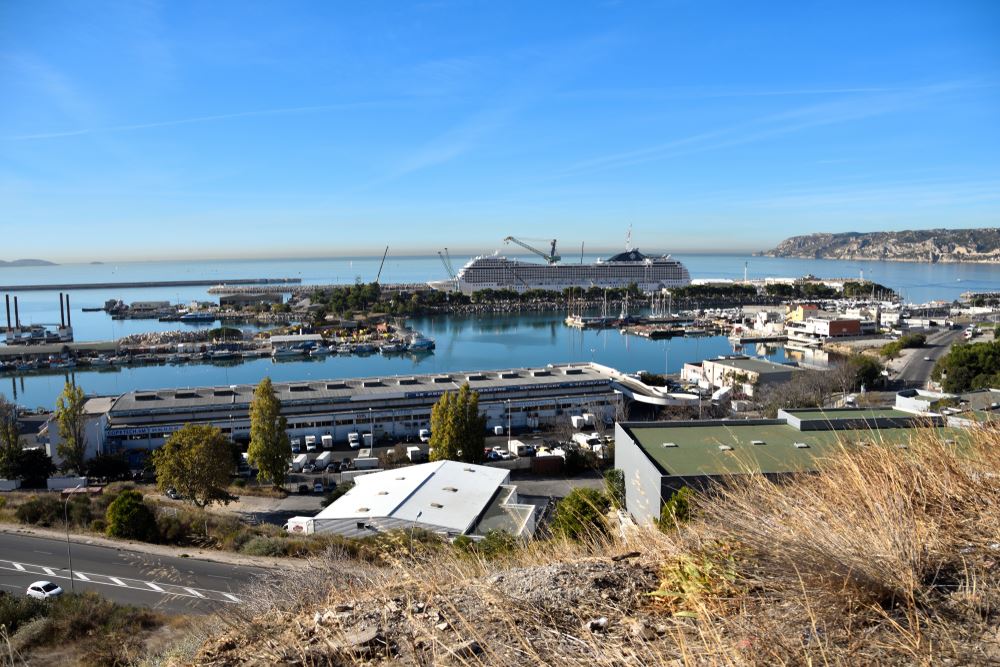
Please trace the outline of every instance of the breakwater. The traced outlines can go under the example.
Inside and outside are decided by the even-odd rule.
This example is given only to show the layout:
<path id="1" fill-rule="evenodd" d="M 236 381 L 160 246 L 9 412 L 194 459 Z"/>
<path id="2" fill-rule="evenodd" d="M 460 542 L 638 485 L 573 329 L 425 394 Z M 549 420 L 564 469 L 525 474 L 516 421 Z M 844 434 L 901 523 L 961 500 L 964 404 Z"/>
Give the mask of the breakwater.
<path id="1" fill-rule="evenodd" d="M 0 285 L 0 292 L 43 291 L 56 291 L 112 289 L 193 287 L 204 286 L 231 285 L 271 285 L 278 284 L 285 285 L 302 283 L 301 278 L 257 278 L 249 279 L 239 279 L 221 280 L 217 279 L 209 280 L 204 279 L 124 282 L 74 283 L 22 285 Z"/>

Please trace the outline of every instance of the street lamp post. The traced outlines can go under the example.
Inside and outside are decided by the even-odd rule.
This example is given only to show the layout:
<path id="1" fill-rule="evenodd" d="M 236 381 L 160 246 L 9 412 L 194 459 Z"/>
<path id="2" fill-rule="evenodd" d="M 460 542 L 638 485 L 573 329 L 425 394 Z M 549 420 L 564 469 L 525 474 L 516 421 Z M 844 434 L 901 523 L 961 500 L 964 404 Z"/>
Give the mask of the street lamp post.
<path id="1" fill-rule="evenodd" d="M 66 534 L 67 553 L 68 561 L 69 576 L 71 584 L 71 591 L 75 593 L 75 580 L 73 572 L 71 548 L 71 545 L 69 533 L 68 510 L 68 502 L 73 493 L 68 493 L 64 505 L 64 522 Z M 71 491 L 75 492 L 84 485 L 79 484 Z"/>

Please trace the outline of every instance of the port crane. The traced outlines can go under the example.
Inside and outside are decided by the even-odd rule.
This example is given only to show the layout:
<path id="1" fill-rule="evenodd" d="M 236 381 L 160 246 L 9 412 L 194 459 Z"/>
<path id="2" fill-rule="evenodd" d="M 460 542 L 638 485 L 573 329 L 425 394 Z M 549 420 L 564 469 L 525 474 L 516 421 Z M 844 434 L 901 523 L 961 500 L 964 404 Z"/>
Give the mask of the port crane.
<path id="1" fill-rule="evenodd" d="M 531 252 L 545 259 L 547 263 L 552 264 L 558 263 L 561 258 L 556 252 L 556 248 L 557 240 L 553 238 L 550 242 L 550 252 L 547 254 L 533 247 L 522 240 L 512 236 L 509 236 L 504 239 L 504 243 L 514 243 Z"/>
<path id="2" fill-rule="evenodd" d="M 453 267 L 448 249 L 444 247 L 443 255 L 441 251 L 437 253 L 450 279 L 454 281 L 457 277 L 456 273 Z"/>

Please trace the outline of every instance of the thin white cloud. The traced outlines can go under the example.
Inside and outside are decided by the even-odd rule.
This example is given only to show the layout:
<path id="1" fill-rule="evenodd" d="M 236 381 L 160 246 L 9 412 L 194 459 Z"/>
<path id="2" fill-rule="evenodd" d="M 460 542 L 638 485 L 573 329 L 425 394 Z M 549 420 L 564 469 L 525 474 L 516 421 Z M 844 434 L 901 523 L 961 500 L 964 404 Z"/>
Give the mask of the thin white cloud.
<path id="1" fill-rule="evenodd" d="M 945 83 L 935 85 L 867 95 L 800 107 L 676 139 L 650 147 L 608 154 L 577 162 L 563 170 L 560 175 L 569 175 L 624 167 L 747 144 L 812 128 L 844 123 L 887 114 L 911 108 L 934 96 L 966 87 L 963 83 Z"/>
<path id="2" fill-rule="evenodd" d="M 98 134 L 133 131 L 211 122 L 250 117 L 275 116 L 317 113 L 382 106 L 385 102 L 359 102 L 322 105 L 280 108 L 199 116 L 180 119 L 99 127 L 83 128 L 75 130 L 33 133 L 3 137 L 2 141 L 23 141 L 42 140 Z"/>

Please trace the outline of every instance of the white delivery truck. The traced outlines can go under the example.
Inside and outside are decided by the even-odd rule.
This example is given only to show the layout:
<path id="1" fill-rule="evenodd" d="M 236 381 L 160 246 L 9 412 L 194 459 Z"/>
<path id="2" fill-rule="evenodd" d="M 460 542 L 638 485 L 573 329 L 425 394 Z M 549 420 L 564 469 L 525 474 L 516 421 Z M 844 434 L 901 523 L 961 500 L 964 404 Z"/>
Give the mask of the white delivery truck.
<path id="1" fill-rule="evenodd" d="M 314 470 L 319 471 L 325 470 L 331 462 L 333 453 L 328 451 L 318 455 L 313 462 Z"/>
<path id="2" fill-rule="evenodd" d="M 299 535 L 308 535 L 315 533 L 315 522 L 313 517 L 293 517 L 283 526 L 288 533 Z"/>
<path id="3" fill-rule="evenodd" d="M 574 429 L 579 429 L 583 427 L 585 423 L 584 417 L 581 415 L 572 415 L 571 418 L 571 424 Z"/>
<path id="4" fill-rule="evenodd" d="M 290 442 L 291 450 L 294 454 L 298 454 L 301 450 L 301 440 L 298 438 L 292 438 Z"/>
<path id="5" fill-rule="evenodd" d="M 315 436 L 310 435 L 305 437 L 306 452 L 315 452 L 317 449 Z"/>
<path id="6" fill-rule="evenodd" d="M 322 449 L 329 450 L 333 449 L 333 438 L 331 434 L 326 434 L 321 437 Z"/>
<path id="7" fill-rule="evenodd" d="M 413 463 L 417 463 L 426 460 L 427 454 L 417 446 L 409 446 L 406 451 L 407 459 Z"/>
<path id="8" fill-rule="evenodd" d="M 308 458 L 307 454 L 303 453 L 301 454 L 295 455 L 291 462 L 290 467 L 294 472 L 301 472 L 306 464 L 308 463 Z"/>
<path id="9" fill-rule="evenodd" d="M 374 438 L 373 434 L 369 433 L 365 433 L 363 436 L 363 442 L 365 447 L 371 448 L 374 443 Z"/>
<path id="10" fill-rule="evenodd" d="M 379 459 L 372 457 L 359 457 L 354 459 L 354 465 L 355 469 L 359 470 L 374 469 L 379 467 Z"/>
<path id="11" fill-rule="evenodd" d="M 578 432 L 573 434 L 572 441 L 580 446 L 591 450 L 595 445 L 600 445 L 601 443 L 600 437 L 595 433 L 588 433 Z"/>
<path id="12" fill-rule="evenodd" d="M 419 438 L 420 442 L 425 443 L 429 443 L 431 434 L 429 429 L 419 429 Z"/>
<path id="13" fill-rule="evenodd" d="M 348 443 L 350 447 L 355 449 L 360 446 L 360 437 L 359 433 L 355 432 L 348 433 Z"/>

